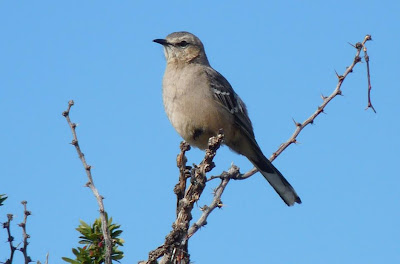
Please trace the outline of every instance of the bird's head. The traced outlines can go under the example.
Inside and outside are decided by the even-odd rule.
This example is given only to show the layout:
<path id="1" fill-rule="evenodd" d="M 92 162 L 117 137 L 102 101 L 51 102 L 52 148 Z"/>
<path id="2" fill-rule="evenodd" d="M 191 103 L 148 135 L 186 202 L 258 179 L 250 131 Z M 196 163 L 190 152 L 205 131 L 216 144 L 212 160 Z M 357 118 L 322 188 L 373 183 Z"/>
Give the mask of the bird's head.
<path id="1" fill-rule="evenodd" d="M 156 42 L 164 46 L 164 53 L 168 64 L 169 63 L 176 63 L 180 64 L 182 63 L 186 64 L 191 63 L 195 63 L 208 64 L 208 60 L 205 53 L 203 45 L 199 38 L 192 34 L 188 32 L 175 32 L 170 34 L 164 39 L 156 39 L 152 41 Z"/>

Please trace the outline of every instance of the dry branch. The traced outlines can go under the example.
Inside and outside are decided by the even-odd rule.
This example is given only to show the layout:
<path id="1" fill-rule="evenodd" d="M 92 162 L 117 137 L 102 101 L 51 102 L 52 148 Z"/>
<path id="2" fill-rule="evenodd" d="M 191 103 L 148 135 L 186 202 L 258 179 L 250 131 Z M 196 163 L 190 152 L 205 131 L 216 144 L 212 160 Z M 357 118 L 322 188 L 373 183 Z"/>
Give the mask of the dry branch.
<path id="1" fill-rule="evenodd" d="M 172 226 L 172 231 L 166 237 L 164 244 L 149 253 L 149 257 L 147 261 L 142 263 L 152 264 L 157 263 L 158 258 L 163 257 L 160 263 L 171 263 L 190 264 L 190 256 L 188 252 L 189 225 L 192 218 L 191 212 L 195 204 L 199 199 L 206 185 L 207 180 L 206 173 L 212 170 L 216 165 L 212 162 L 217 150 L 221 145 L 224 137 L 222 131 L 215 137 L 211 137 L 203 161 L 197 166 L 195 165 L 190 171 L 190 184 L 182 197 L 180 187 L 186 184 L 187 175 L 186 158 L 183 154 L 188 150 L 188 146 L 185 142 L 181 144 L 181 152 L 178 156 L 177 161 L 178 166 L 180 169 L 180 181 L 175 188 L 178 197 L 177 208 L 177 217 Z M 185 180 L 185 184 L 180 182 Z"/>
<path id="2" fill-rule="evenodd" d="M 85 169 L 88 179 L 86 186 L 90 188 L 96 198 L 99 207 L 101 223 L 102 223 L 102 232 L 104 236 L 105 248 L 105 254 L 104 258 L 105 260 L 105 264 L 110 264 L 112 263 L 111 259 L 112 245 L 111 237 L 108 228 L 107 218 L 103 203 L 104 197 L 101 196 L 98 191 L 94 184 L 94 182 L 91 173 L 91 166 L 87 164 L 85 157 L 80 148 L 76 132 L 76 124 L 71 122 L 69 115 L 70 109 L 74 105 L 74 101 L 70 100 L 68 104 L 68 108 L 62 114 L 66 119 L 71 129 L 72 135 L 73 135 L 73 139 L 71 144 L 75 147 L 79 157 Z"/>
<path id="3" fill-rule="evenodd" d="M 19 249 L 23 254 L 24 258 L 25 264 L 32 262 L 31 258 L 29 257 L 27 253 L 28 239 L 31 237 L 27 234 L 26 229 L 27 218 L 30 214 L 31 216 L 31 212 L 27 210 L 27 201 L 23 201 L 21 202 L 24 207 L 24 218 L 23 222 L 18 225 L 22 228 L 23 234 L 23 247 Z"/>
<path id="4" fill-rule="evenodd" d="M 367 52 L 367 48 L 365 45 L 365 41 L 369 40 L 373 40 L 372 39 L 371 35 L 367 35 L 365 38 L 364 42 L 361 44 L 363 45 L 364 59 L 366 63 L 367 68 L 367 72 L 368 90 L 368 101 L 367 108 L 365 109 L 371 108 L 376 114 L 376 111 L 372 104 L 371 99 L 371 89 L 372 89 L 370 77 L 370 76 L 369 57 Z"/>
<path id="5" fill-rule="evenodd" d="M 356 54 L 351 65 L 347 67 L 343 75 L 339 75 L 336 73 L 338 80 L 336 87 L 332 93 L 328 96 L 321 96 L 323 101 L 311 115 L 311 116 L 301 123 L 294 121 L 296 128 L 292 135 L 285 143 L 281 144 L 277 151 L 275 151 L 269 159 L 271 162 L 277 158 L 286 148 L 292 144 L 297 142 L 297 138 L 301 131 L 307 126 L 314 123 L 316 117 L 323 113 L 325 108 L 331 100 L 337 96 L 342 94 L 341 87 L 348 74 L 352 73 L 354 68 L 357 63 L 361 62 L 360 54 L 363 48 L 366 57 L 367 65 L 368 82 L 369 86 L 368 93 L 368 100 L 369 102 L 368 107 L 372 108 L 375 113 L 375 110 L 370 102 L 370 89 L 371 91 L 369 72 L 369 58 L 366 51 L 365 43 L 371 39 L 371 35 L 366 35 L 363 41 L 351 46 L 357 49 Z M 237 179 L 245 179 L 255 174 L 258 170 L 254 168 L 248 172 L 247 172 Z"/>
<path id="6" fill-rule="evenodd" d="M 4 227 L 7 231 L 8 238 L 7 242 L 9 243 L 10 251 L 10 255 L 9 259 L 5 262 L 6 264 L 14 262 L 13 261 L 13 259 L 15 251 L 18 248 L 13 245 L 14 238 L 11 234 L 11 230 L 10 228 L 11 222 L 13 219 L 13 215 L 11 214 L 7 214 L 7 222 L 3 223 L 3 229 Z"/>

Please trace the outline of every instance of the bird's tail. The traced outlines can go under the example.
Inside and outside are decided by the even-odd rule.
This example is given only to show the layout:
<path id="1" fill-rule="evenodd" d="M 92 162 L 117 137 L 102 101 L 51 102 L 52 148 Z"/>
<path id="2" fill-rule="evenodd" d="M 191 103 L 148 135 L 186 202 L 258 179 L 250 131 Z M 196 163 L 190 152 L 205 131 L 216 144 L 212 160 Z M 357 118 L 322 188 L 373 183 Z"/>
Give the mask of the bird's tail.
<path id="1" fill-rule="evenodd" d="M 301 200 L 294 189 L 290 184 L 272 163 L 263 155 L 261 151 L 258 154 L 256 159 L 249 159 L 253 164 L 270 184 L 283 200 L 288 206 L 292 206 L 295 203 L 301 204 Z"/>

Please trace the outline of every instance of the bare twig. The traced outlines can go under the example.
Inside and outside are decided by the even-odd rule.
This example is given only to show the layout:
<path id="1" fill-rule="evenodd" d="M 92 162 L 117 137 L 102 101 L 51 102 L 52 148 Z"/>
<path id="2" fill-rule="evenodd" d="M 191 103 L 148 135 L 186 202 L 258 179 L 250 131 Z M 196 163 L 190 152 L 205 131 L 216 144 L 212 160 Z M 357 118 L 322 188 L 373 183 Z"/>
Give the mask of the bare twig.
<path id="1" fill-rule="evenodd" d="M 3 223 L 3 229 L 4 227 L 7 231 L 8 236 L 8 240 L 7 240 L 9 244 L 10 250 L 10 255 L 9 259 L 6 260 L 5 264 L 11 264 L 13 261 L 13 259 L 15 251 L 18 248 L 13 245 L 14 237 L 11 235 L 10 224 L 13 219 L 13 215 L 11 214 L 7 214 L 7 222 Z"/>
<path id="2" fill-rule="evenodd" d="M 48 264 L 49 253 L 47 253 L 46 256 L 45 264 Z M 41 264 L 40 260 L 39 262 L 38 260 L 36 264 Z"/>
<path id="3" fill-rule="evenodd" d="M 197 221 L 197 222 L 192 225 L 189 230 L 187 239 L 188 239 L 203 226 L 207 225 L 207 219 L 208 217 L 215 208 L 220 208 L 224 205 L 223 204 L 221 200 L 221 196 L 230 180 L 238 176 L 239 176 L 240 172 L 239 173 L 239 168 L 233 165 L 232 165 L 228 171 L 229 172 L 226 172 L 222 173 L 221 181 L 219 185 L 214 191 L 214 198 L 210 205 L 208 206 L 204 206 L 202 209 L 203 213 Z"/>
<path id="4" fill-rule="evenodd" d="M 27 210 L 27 201 L 22 201 L 21 203 L 24 207 L 24 217 L 23 222 L 18 225 L 22 228 L 23 234 L 23 248 L 22 246 L 19 250 L 23 253 L 25 264 L 27 264 L 31 262 L 32 261 L 30 256 L 28 256 L 27 251 L 27 247 L 29 243 L 27 239 L 31 237 L 27 234 L 26 229 L 27 218 L 30 214 L 31 216 L 31 212 Z"/>
<path id="5" fill-rule="evenodd" d="M 363 43 L 364 58 L 366 63 L 367 69 L 368 90 L 368 101 L 367 108 L 365 109 L 371 108 L 376 114 L 376 111 L 371 102 L 371 95 L 370 97 L 372 86 L 371 87 L 370 75 L 369 58 L 368 54 L 367 53 L 367 49 L 365 45 L 365 43 Z M 371 35 L 367 35 L 365 38 L 365 39 L 369 40 L 373 40 L 372 39 Z"/>
<path id="6" fill-rule="evenodd" d="M 277 158 L 286 148 L 292 144 L 297 142 L 297 138 L 301 131 L 308 125 L 313 124 L 316 117 L 323 113 L 325 108 L 331 100 L 337 96 L 342 94 L 341 87 L 345 79 L 349 73 L 353 72 L 353 69 L 357 63 L 361 62 L 360 54 L 362 49 L 367 41 L 371 40 L 371 36 L 367 35 L 364 39 L 362 43 L 358 43 L 352 46 L 356 48 L 357 50 L 356 54 L 350 66 L 346 68 L 345 72 L 341 75 L 336 74 L 338 81 L 336 87 L 332 93 L 328 97 L 322 96 L 323 102 L 318 106 L 314 113 L 311 114 L 311 116 L 301 123 L 294 121 L 296 128 L 292 136 L 275 151 L 269 159 L 271 162 Z M 239 179 L 245 179 L 255 174 L 258 170 L 254 168 L 242 175 Z M 371 108 L 375 111 L 373 107 L 371 104 Z M 368 78 L 369 76 L 369 70 L 368 72 Z M 366 53 L 366 47 L 365 50 Z"/>
<path id="7" fill-rule="evenodd" d="M 90 188 L 96 198 L 99 208 L 102 225 L 102 231 L 104 236 L 105 246 L 105 263 L 110 264 L 112 263 L 111 259 L 112 245 L 111 237 L 108 228 L 106 213 L 104 208 L 103 201 L 104 197 L 100 195 L 96 187 L 95 187 L 93 179 L 91 173 L 91 166 L 87 164 L 87 163 L 78 143 L 78 140 L 76 132 L 76 124 L 71 122 L 69 115 L 70 109 L 74 105 L 74 101 L 70 100 L 68 104 L 68 108 L 62 114 L 66 119 L 71 129 L 72 135 L 73 135 L 73 139 L 71 144 L 75 147 L 79 157 L 85 169 L 88 179 L 86 186 Z"/>

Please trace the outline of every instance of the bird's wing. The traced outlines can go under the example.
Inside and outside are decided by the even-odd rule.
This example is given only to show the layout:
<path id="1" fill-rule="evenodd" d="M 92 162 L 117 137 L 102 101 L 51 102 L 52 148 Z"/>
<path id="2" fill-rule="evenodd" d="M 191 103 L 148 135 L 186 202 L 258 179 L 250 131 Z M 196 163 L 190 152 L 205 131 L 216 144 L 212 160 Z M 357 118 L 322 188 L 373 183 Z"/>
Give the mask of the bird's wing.
<path id="1" fill-rule="evenodd" d="M 254 139 L 254 134 L 252 124 L 249 118 L 247 110 L 245 104 L 235 92 L 230 84 L 221 74 L 210 67 L 207 67 L 205 71 L 207 75 L 210 84 L 210 88 L 214 96 L 215 100 L 231 113 L 235 118 L 236 123 L 249 135 L 251 139 Z"/>

